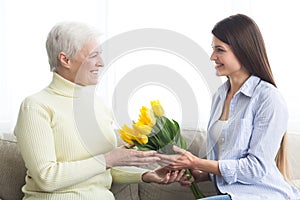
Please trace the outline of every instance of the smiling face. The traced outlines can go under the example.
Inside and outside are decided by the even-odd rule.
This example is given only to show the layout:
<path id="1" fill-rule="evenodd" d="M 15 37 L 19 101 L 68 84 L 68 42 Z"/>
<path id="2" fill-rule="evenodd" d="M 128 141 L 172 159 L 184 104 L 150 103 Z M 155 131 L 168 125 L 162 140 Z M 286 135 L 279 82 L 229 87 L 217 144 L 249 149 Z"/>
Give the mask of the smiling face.
<path id="1" fill-rule="evenodd" d="M 99 67 L 103 67 L 104 65 L 101 56 L 102 51 L 99 44 L 97 42 L 93 41 L 84 46 L 79 53 L 75 55 L 73 59 L 69 60 L 72 66 L 72 70 L 74 73 L 75 77 L 74 82 L 80 85 L 93 85 L 97 84 L 99 72 Z"/>
<path id="2" fill-rule="evenodd" d="M 219 76 L 227 76 L 232 77 L 241 74 L 248 73 L 245 68 L 241 65 L 239 61 L 234 54 L 230 46 L 227 44 L 218 39 L 217 37 L 213 36 L 212 46 L 213 50 L 210 59 L 215 62 L 216 75 Z"/>
<path id="3" fill-rule="evenodd" d="M 83 46 L 83 48 L 74 56 L 72 58 L 68 58 L 64 52 L 60 52 L 59 56 L 63 67 L 57 69 L 57 73 L 64 77 L 66 79 L 70 81 L 83 86 L 92 85 L 96 85 L 98 81 L 99 67 L 103 67 L 104 65 L 101 55 L 102 51 L 99 44 L 96 40 L 92 40 L 92 41 Z"/>

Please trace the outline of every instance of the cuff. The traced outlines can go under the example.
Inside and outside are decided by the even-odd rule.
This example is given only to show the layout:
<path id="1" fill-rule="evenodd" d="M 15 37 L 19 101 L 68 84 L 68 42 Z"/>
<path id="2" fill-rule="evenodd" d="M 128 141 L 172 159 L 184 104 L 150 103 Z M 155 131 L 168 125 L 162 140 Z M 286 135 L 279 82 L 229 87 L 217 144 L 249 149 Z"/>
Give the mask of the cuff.
<path id="1" fill-rule="evenodd" d="M 145 169 L 136 167 L 113 167 L 112 169 L 111 167 L 111 172 L 113 179 L 113 181 L 120 183 L 137 183 L 142 182 L 142 176 L 144 173 L 149 171 L 149 169 Z"/>
<path id="2" fill-rule="evenodd" d="M 234 160 L 219 160 L 219 169 L 221 173 L 221 174 L 225 181 L 229 184 L 231 184 L 237 181 L 237 169 L 238 161 Z"/>

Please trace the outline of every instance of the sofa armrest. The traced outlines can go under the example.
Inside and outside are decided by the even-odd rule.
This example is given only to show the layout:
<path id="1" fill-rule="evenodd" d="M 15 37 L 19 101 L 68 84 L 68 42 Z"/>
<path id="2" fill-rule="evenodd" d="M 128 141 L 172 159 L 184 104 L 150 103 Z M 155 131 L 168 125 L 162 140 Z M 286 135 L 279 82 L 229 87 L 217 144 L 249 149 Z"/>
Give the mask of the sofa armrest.
<path id="1" fill-rule="evenodd" d="M 0 194 L 0 198 L 5 199 L 13 199 L 15 200 L 22 199 L 23 195 L 22 191 L 21 190 L 22 186 L 25 184 L 25 180 L 26 170 L 24 162 L 18 149 L 16 142 L 1 140 L 0 141 Z"/>
<path id="2" fill-rule="evenodd" d="M 299 143 L 300 145 L 300 134 L 298 133 L 289 133 L 288 131 L 287 138 L 287 143 L 288 160 L 288 164 L 289 164 L 291 180 L 297 185 L 300 186 L 300 155 L 299 157 L 300 148 Z"/>

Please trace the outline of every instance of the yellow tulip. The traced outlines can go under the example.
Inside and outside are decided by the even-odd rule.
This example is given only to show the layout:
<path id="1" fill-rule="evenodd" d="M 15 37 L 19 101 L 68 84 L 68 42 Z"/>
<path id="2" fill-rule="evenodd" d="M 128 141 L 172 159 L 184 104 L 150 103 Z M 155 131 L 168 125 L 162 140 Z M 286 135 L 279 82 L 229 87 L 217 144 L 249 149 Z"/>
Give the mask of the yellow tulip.
<path id="1" fill-rule="evenodd" d="M 148 142 L 148 137 L 145 135 L 139 134 L 139 135 L 135 137 L 135 140 L 140 144 L 147 144 Z"/>
<path id="2" fill-rule="evenodd" d="M 134 144 L 132 140 L 133 139 L 135 138 L 131 138 L 130 135 L 126 134 L 128 133 L 123 132 L 122 133 L 120 129 L 119 133 L 120 131 L 120 136 L 122 140 L 129 144 L 133 145 Z"/>
<path id="3" fill-rule="evenodd" d="M 120 134 L 121 139 L 127 143 L 132 145 L 133 144 L 134 144 L 133 140 L 137 141 L 140 144 L 147 144 L 148 142 L 148 138 L 147 136 L 140 133 L 141 130 L 145 133 L 147 132 L 146 127 L 141 125 L 139 126 L 145 128 L 142 130 L 142 128 L 138 129 L 136 125 L 135 126 L 134 124 L 135 128 L 131 128 L 126 125 L 124 125 L 121 130 L 120 128 L 118 131 Z M 151 127 L 149 128 L 151 129 Z M 151 130 L 149 131 L 151 132 Z"/>
<path id="4" fill-rule="evenodd" d="M 158 117 L 162 117 L 164 114 L 164 110 L 162 106 L 161 105 L 159 100 L 154 100 L 150 102 L 152 107 L 152 111 L 153 110 L 155 115 Z"/>
<path id="5" fill-rule="evenodd" d="M 139 122 L 142 124 L 147 125 L 151 127 L 154 125 L 155 125 L 156 121 L 153 111 L 148 108 L 144 106 L 142 106 L 141 110 L 140 108 Z"/>
<path id="6" fill-rule="evenodd" d="M 141 122 L 137 122 L 136 124 L 133 124 L 133 129 L 142 135 L 147 135 L 151 133 L 152 129 L 153 128 L 147 125 L 142 124 Z"/>
<path id="7" fill-rule="evenodd" d="M 134 144 L 132 140 L 134 140 L 136 135 L 135 131 L 131 128 L 130 128 L 126 125 L 125 125 L 122 127 L 123 128 L 117 131 L 120 133 L 120 137 L 126 142 L 130 144 Z"/>
<path id="8" fill-rule="evenodd" d="M 124 131 L 133 135 L 135 135 L 135 133 L 134 129 L 127 126 L 128 125 L 123 125 L 122 130 L 124 130 Z"/>

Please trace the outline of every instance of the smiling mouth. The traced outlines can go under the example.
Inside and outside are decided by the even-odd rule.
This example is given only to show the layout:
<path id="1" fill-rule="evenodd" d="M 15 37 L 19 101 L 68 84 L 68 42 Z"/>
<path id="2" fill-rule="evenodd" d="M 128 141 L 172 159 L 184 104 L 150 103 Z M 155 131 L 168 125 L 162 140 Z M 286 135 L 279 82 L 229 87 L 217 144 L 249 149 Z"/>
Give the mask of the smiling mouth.
<path id="1" fill-rule="evenodd" d="M 94 75 L 98 75 L 98 70 L 91 70 L 90 72 Z"/>
<path id="2" fill-rule="evenodd" d="M 216 64 L 215 67 L 216 69 L 224 66 L 224 64 Z"/>

